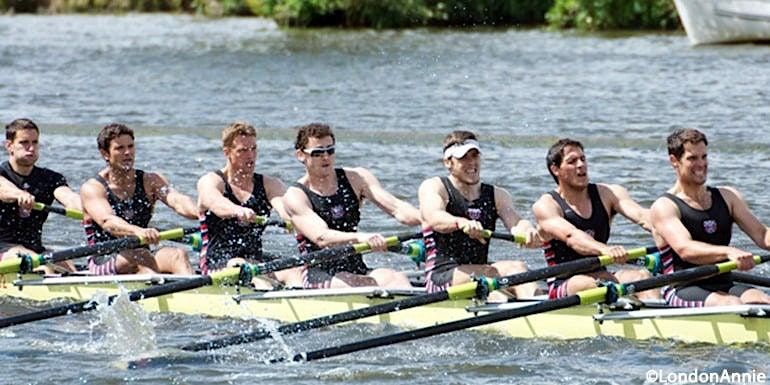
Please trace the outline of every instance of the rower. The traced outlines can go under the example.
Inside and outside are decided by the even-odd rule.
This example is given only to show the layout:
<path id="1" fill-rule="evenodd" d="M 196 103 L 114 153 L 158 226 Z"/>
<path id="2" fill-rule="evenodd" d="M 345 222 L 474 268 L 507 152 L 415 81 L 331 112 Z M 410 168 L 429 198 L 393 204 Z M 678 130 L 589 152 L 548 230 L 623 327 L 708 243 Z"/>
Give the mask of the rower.
<path id="1" fill-rule="evenodd" d="M 443 163 L 449 172 L 449 176 L 428 178 L 419 187 L 420 210 L 424 220 L 424 235 L 426 246 L 426 288 L 429 293 L 445 290 L 449 287 L 470 281 L 474 276 L 497 277 L 510 275 L 527 271 L 526 263 L 516 260 L 502 260 L 489 265 L 488 256 L 489 244 L 483 235 L 482 230 L 494 230 L 497 219 L 501 219 L 507 230 L 512 234 L 524 235 L 526 239 L 525 246 L 532 248 L 540 247 L 542 242 L 537 230 L 529 221 L 522 218 L 514 209 L 511 195 L 503 188 L 480 182 L 481 150 L 476 135 L 469 131 L 458 130 L 447 135 L 443 142 Z M 537 288 L 534 282 L 513 287 L 513 294 L 520 298 L 531 297 Z M 496 294 L 495 302 L 506 298 L 500 294 Z"/>
<path id="2" fill-rule="evenodd" d="M 607 244 L 610 234 L 610 225 L 615 213 L 619 213 L 645 230 L 650 231 L 649 210 L 642 207 L 631 198 L 627 190 L 619 185 L 589 183 L 588 166 L 583 146 L 579 141 L 563 138 L 551 146 L 546 157 L 547 168 L 557 185 L 555 189 L 544 194 L 533 204 L 533 211 L 539 225 L 549 239 L 544 250 L 546 262 L 551 266 L 591 256 L 604 255 L 613 257 L 615 263 L 625 263 L 628 256 L 627 250 L 623 246 Z M 596 270 L 567 277 L 552 278 L 548 280 L 549 297 L 553 299 L 566 297 L 581 291 L 597 287 L 597 281 L 628 282 L 649 278 L 652 274 L 643 270 L 623 268 L 612 274 L 603 267 Z M 659 299 L 659 293 L 655 290 L 638 293 L 638 299 Z"/>
<path id="3" fill-rule="evenodd" d="M 148 244 L 157 244 L 159 240 L 159 230 L 148 227 L 156 201 L 160 200 L 179 215 L 191 219 L 198 219 L 198 211 L 195 203 L 190 197 L 175 190 L 161 174 L 134 169 L 135 157 L 134 131 L 123 124 L 112 123 L 102 128 L 97 138 L 99 152 L 108 165 L 81 186 L 81 198 L 86 216 L 85 227 L 88 243 L 93 244 L 125 236 L 135 236 L 141 238 Z M 112 256 L 99 256 L 89 258 L 89 270 L 92 274 L 101 275 L 136 273 L 167 273 L 188 275 L 193 273 L 185 250 L 174 247 L 162 247 L 153 254 L 147 246 L 134 249 L 124 250 Z"/>
<path id="4" fill-rule="evenodd" d="M 419 212 L 414 206 L 395 197 L 384 189 L 376 177 L 366 168 L 335 168 L 335 137 L 330 127 L 325 124 L 313 123 L 299 128 L 295 143 L 295 156 L 305 167 L 306 173 L 293 185 L 288 188 L 284 200 L 284 204 L 296 230 L 300 252 L 305 253 L 332 246 L 351 243 L 368 243 L 373 251 L 383 251 L 387 248 L 384 236 L 378 233 L 358 232 L 360 209 L 363 199 L 369 199 L 384 211 L 403 224 L 411 226 L 420 224 Z M 302 286 L 306 288 L 339 288 L 359 286 L 410 287 L 410 283 L 405 274 L 386 268 L 370 269 L 359 254 L 310 266 L 305 266 L 295 270 Z"/>
<path id="5" fill-rule="evenodd" d="M 242 264 L 266 262 L 262 250 L 262 234 L 266 225 L 255 223 L 256 216 L 269 216 L 273 207 L 284 218 L 289 218 L 283 208 L 282 197 L 286 189 L 284 184 L 275 177 L 254 173 L 257 157 L 257 133 L 253 126 L 245 122 L 234 122 L 222 130 L 222 148 L 227 162 L 224 168 L 206 174 L 200 178 L 197 184 L 199 198 L 198 203 L 200 213 L 202 244 L 199 265 L 202 274 Z"/>
<path id="6" fill-rule="evenodd" d="M 770 251 L 770 229 L 758 220 L 736 189 L 732 187 L 711 187 L 706 184 L 708 167 L 708 142 L 705 134 L 695 129 L 688 128 L 675 130 L 667 139 L 669 161 L 676 174 L 676 183 L 653 203 L 651 215 L 656 243 L 661 251 L 661 260 L 666 274 L 699 265 L 716 263 L 728 260 L 736 261 L 739 270 L 749 270 L 755 266 L 752 254 L 744 250 L 729 246 L 734 222 L 760 247 Z M 667 287 L 664 291 L 664 297 L 671 306 L 692 307 L 741 304 L 746 303 L 770 303 L 770 296 L 760 290 L 733 282 L 729 275 L 720 275 L 708 279 Z"/>
<path id="7" fill-rule="evenodd" d="M 5 127 L 6 138 L 5 146 L 10 158 L 0 166 L 0 259 L 26 254 L 41 253 L 45 252 L 41 237 L 43 225 L 49 215 L 47 210 L 31 210 L 36 202 L 50 205 L 55 199 L 67 208 L 81 210 L 80 196 L 71 190 L 62 174 L 35 165 L 39 158 L 39 128 L 32 120 L 22 118 L 14 120 Z M 72 264 L 64 260 L 56 265 L 68 271 L 74 271 Z M 54 273 L 52 267 L 44 267 L 46 273 Z"/>

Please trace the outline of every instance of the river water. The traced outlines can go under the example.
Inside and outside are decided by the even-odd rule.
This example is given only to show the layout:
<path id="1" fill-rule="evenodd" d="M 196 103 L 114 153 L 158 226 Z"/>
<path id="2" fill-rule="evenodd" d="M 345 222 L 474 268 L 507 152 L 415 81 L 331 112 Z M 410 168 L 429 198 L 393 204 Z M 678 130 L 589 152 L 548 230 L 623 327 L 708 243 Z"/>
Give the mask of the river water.
<path id="1" fill-rule="evenodd" d="M 188 16 L 131 15 L 123 16 L 0 16 L 0 121 L 29 116 L 42 127 L 42 165 L 64 173 L 75 188 L 101 168 L 94 137 L 100 126 L 118 120 L 137 129 L 138 167 L 163 172 L 179 190 L 193 195 L 197 177 L 224 164 L 217 138 L 220 127 L 236 119 L 247 119 L 260 128 L 259 171 L 291 182 L 304 171 L 292 156 L 292 127 L 318 120 L 336 127 L 339 165 L 369 167 L 389 190 L 415 204 L 417 187 L 424 178 L 445 173 L 440 161 L 440 139 L 452 129 L 467 128 L 478 132 L 484 148 L 483 179 L 512 191 L 517 209 L 529 219 L 531 203 L 554 185 L 544 166 L 545 149 L 558 137 L 569 136 L 585 142 L 593 181 L 626 184 L 632 196 L 647 206 L 674 181 L 665 152 L 665 137 L 676 126 L 694 126 L 706 131 L 711 142 L 711 183 L 736 185 L 761 220 L 770 221 L 768 197 L 770 96 L 770 46 L 742 45 L 691 48 L 683 34 L 624 34 L 600 35 L 534 30 L 421 30 L 391 31 L 283 30 L 262 19 L 201 19 Z M 110 363 L 153 346 L 166 347 L 253 325 L 255 321 L 153 314 L 118 309 L 64 318 L 0 330 L 0 384 L 117 384 L 349 383 L 480 384 L 517 383 L 572 384 L 642 384 L 649 369 L 666 373 L 699 371 L 769 372 L 767 344 L 724 347 L 682 344 L 669 341 L 635 342 L 609 338 L 572 341 L 516 340 L 469 331 L 308 364 L 265 365 L 264 359 L 392 331 L 389 327 L 357 326 L 309 332 L 277 342 L 267 342 L 225 349 L 219 357 L 157 369 L 121 371 Z M 45 227 L 44 242 L 54 249 L 84 243 L 79 225 L 53 215 Z M 650 236 L 621 218 L 614 223 L 612 241 L 628 246 L 650 245 Z M 388 232 L 405 230 L 370 204 L 364 208 L 362 230 Z M 534 268 L 545 265 L 541 253 L 495 242 L 491 249 L 492 259 L 517 255 Z M 265 249 L 286 254 L 293 252 L 293 240 L 287 234 L 269 232 Z M 413 268 L 402 256 L 387 254 L 366 257 L 370 264 Z M 192 224 L 159 207 L 154 223 L 161 227 Z M 38 305 L 0 298 L 0 314 L 9 315 Z M 738 230 L 733 243 L 758 251 Z"/>

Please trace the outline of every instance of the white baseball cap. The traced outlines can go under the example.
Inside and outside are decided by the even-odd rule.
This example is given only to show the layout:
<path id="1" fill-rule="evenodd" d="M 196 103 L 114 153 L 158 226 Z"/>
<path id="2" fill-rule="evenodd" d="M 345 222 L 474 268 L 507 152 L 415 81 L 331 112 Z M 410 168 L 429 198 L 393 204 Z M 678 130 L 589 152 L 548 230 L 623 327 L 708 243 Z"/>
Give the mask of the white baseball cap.
<path id="1" fill-rule="evenodd" d="M 446 160 L 452 157 L 459 159 L 465 156 L 468 151 L 474 149 L 481 152 L 479 144 L 477 140 L 472 139 L 468 139 L 460 143 L 456 143 L 451 145 L 444 150 L 443 158 Z"/>

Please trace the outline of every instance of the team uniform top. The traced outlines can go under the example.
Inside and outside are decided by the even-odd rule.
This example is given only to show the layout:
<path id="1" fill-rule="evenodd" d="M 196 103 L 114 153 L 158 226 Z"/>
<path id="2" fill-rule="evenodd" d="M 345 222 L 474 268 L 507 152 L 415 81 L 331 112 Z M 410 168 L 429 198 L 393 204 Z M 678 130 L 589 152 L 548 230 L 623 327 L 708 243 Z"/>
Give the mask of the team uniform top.
<path id="1" fill-rule="evenodd" d="M 264 262 L 262 250 L 262 236 L 265 226 L 254 223 L 247 224 L 235 218 L 222 219 L 208 209 L 201 217 L 201 226 L 202 248 L 199 264 L 202 274 L 208 274 L 209 269 L 220 269 L 226 266 L 228 260 L 235 257 L 239 257 L 258 262 Z M 264 185 L 264 177 L 260 174 L 253 173 L 253 189 L 251 194 L 245 202 L 240 202 L 220 169 L 214 172 L 222 178 L 225 184 L 223 196 L 236 205 L 252 209 L 257 216 L 269 216 L 272 207 L 267 197 Z"/>
<path id="2" fill-rule="evenodd" d="M 44 210 L 34 210 L 26 217 L 19 217 L 19 205 L 14 202 L 0 202 L 0 242 L 11 245 L 21 245 L 37 253 L 41 253 L 45 251 L 41 241 L 42 227 L 48 216 L 48 212 Z M 0 166 L 0 174 L 14 184 L 18 188 L 26 191 L 35 197 L 36 202 L 51 205 L 55 199 L 54 191 L 59 187 L 68 185 L 63 175 L 48 169 L 34 166 L 31 173 L 26 176 L 16 173 L 12 168 L 9 162 L 5 161 Z"/>
<path id="3" fill-rule="evenodd" d="M 428 229 L 423 233 L 426 247 L 426 287 L 429 292 L 444 290 L 448 287 L 452 280 L 452 275 L 455 267 L 467 264 L 488 264 L 488 257 L 489 243 L 483 243 L 471 238 L 460 229 L 454 231 L 450 233 L 439 233 Z M 440 177 L 441 181 L 447 191 L 448 199 L 445 211 L 452 215 L 478 221 L 486 229 L 493 230 L 498 217 L 494 196 L 494 186 L 482 183 L 479 197 L 475 200 L 469 201 L 455 188 L 447 177 Z"/>
<path id="4" fill-rule="evenodd" d="M 304 185 L 297 183 L 293 184 L 302 190 L 308 198 L 312 206 L 313 211 L 326 223 L 329 229 L 346 232 L 356 232 L 360 218 L 360 207 L 359 200 L 343 169 L 338 168 L 334 170 L 337 178 L 337 189 L 334 195 L 324 196 L 317 194 Z M 369 270 L 360 254 L 354 255 L 321 263 L 312 267 L 324 271 L 332 276 L 339 272 L 348 272 L 356 274 L 367 274 Z M 319 247 L 301 234 L 297 234 L 297 238 L 299 251 L 303 254 L 321 249 Z"/>

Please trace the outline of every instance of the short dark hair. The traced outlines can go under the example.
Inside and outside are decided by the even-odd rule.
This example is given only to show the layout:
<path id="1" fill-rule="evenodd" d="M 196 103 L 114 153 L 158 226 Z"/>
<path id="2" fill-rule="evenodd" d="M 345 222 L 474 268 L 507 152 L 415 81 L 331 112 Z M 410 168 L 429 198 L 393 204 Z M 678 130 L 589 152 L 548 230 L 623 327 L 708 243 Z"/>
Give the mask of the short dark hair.
<path id="1" fill-rule="evenodd" d="M 668 136 L 667 140 L 668 154 L 675 156 L 677 160 L 680 160 L 684 152 L 684 145 L 687 143 L 696 144 L 702 142 L 708 147 L 708 141 L 705 134 L 696 129 L 688 128 L 681 128 L 676 130 Z"/>
<path id="2" fill-rule="evenodd" d="M 109 147 L 112 140 L 117 138 L 123 135 L 129 135 L 133 139 L 135 139 L 133 130 L 123 124 L 117 123 L 112 123 L 103 127 L 99 133 L 97 137 L 97 145 L 100 150 L 109 151 Z"/>
<path id="3" fill-rule="evenodd" d="M 31 120 L 26 118 L 22 118 L 14 120 L 5 126 L 6 135 L 6 139 L 10 141 L 14 140 L 17 132 L 21 130 L 35 130 L 39 135 L 39 129 L 37 125 Z"/>
<path id="4" fill-rule="evenodd" d="M 468 140 L 478 140 L 476 136 L 473 132 L 465 130 L 455 130 L 449 134 L 444 138 L 443 143 L 442 152 L 448 148 L 456 144 L 460 144 Z"/>
<path id="5" fill-rule="evenodd" d="M 322 138 L 328 136 L 330 136 L 335 143 L 337 142 L 330 126 L 322 123 L 311 123 L 300 127 L 299 126 L 295 142 L 295 149 L 304 149 L 310 138 Z"/>
<path id="6" fill-rule="evenodd" d="M 561 138 L 555 143 L 550 147 L 546 157 L 546 165 L 549 173 L 558 185 L 558 180 L 554 173 L 551 171 L 550 166 L 553 165 L 560 167 L 563 161 L 564 155 L 564 148 L 568 146 L 575 146 L 579 148 L 583 151 L 584 149 L 582 143 L 576 140 L 568 138 Z"/>

